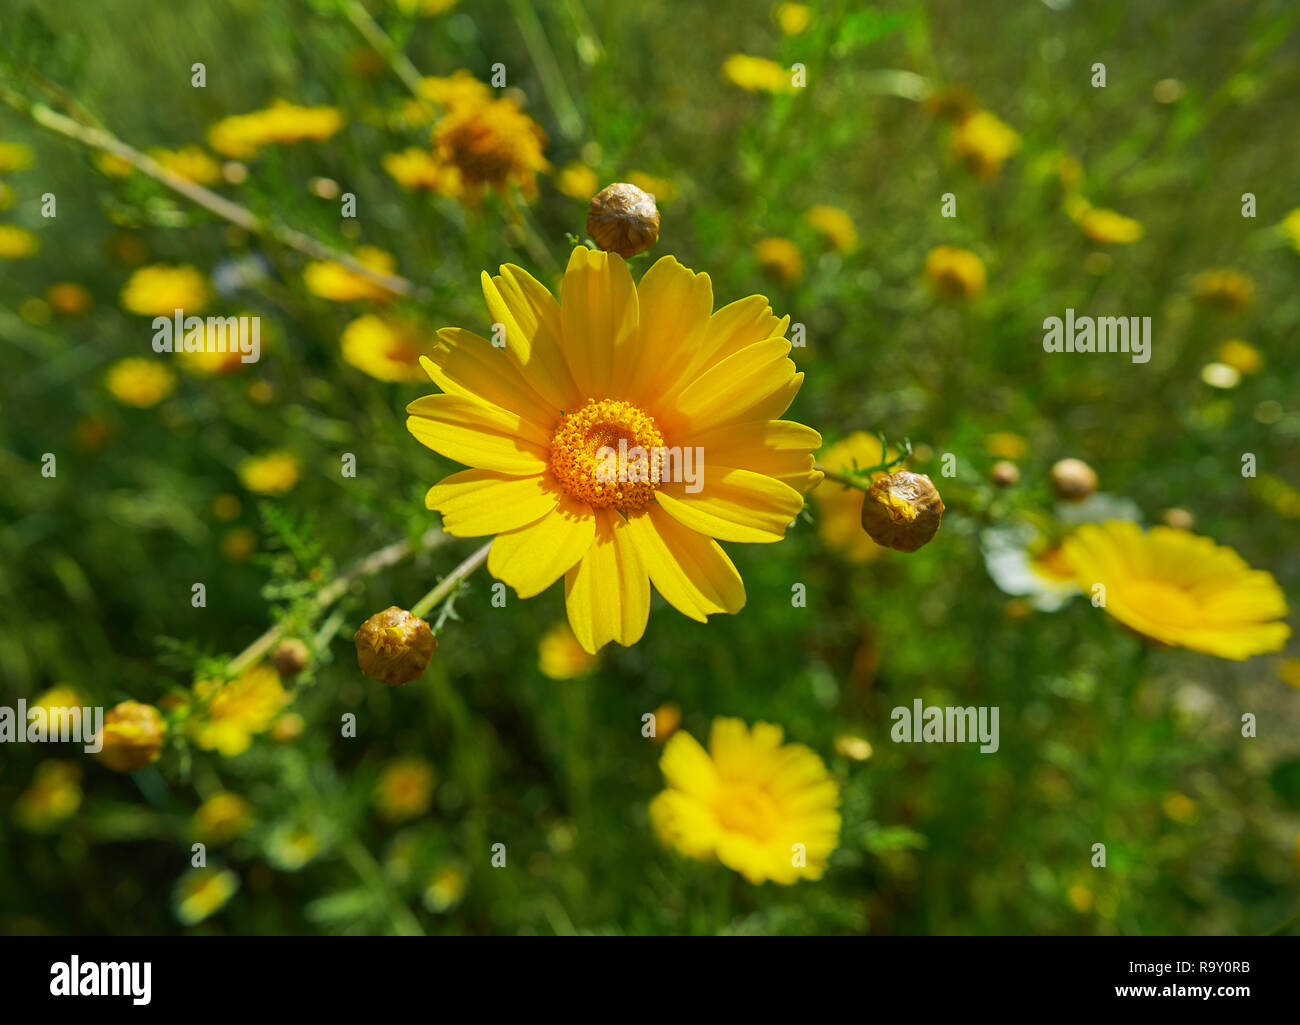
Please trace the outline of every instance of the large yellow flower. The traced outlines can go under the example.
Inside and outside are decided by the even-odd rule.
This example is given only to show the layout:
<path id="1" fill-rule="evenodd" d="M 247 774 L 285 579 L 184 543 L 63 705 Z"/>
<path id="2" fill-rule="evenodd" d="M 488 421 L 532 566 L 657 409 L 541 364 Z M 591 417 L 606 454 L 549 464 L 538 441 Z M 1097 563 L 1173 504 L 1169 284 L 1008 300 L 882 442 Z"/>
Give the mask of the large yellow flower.
<path id="1" fill-rule="evenodd" d="M 557 299 L 520 267 L 506 266 L 483 282 L 490 316 L 506 329 L 502 347 L 461 329 L 445 329 L 425 369 L 445 393 L 423 397 L 408 406 L 408 427 L 416 438 L 440 454 L 471 466 L 430 489 L 426 505 L 441 512 L 446 531 L 460 537 L 496 534 L 487 569 L 526 598 L 538 594 L 564 575 L 569 622 L 582 647 L 593 653 L 611 640 L 630 646 L 642 637 L 649 613 L 650 583 L 683 614 L 702 622 L 711 613 L 737 612 L 746 601 L 742 578 L 715 539 L 740 542 L 778 542 L 803 505 L 801 495 L 821 479 L 810 454 L 821 444 L 816 430 L 780 419 L 802 385 L 784 336 L 790 319 L 775 317 L 765 297 L 751 295 L 714 313 L 711 280 L 664 256 L 635 285 L 621 256 L 575 247 Z M 621 469 L 608 456 L 621 450 L 628 452 Z"/>
<path id="2" fill-rule="evenodd" d="M 660 763 L 668 787 L 650 803 L 650 819 L 660 839 L 688 856 L 703 859 L 715 858 L 755 884 L 770 880 L 789 885 L 801 878 L 819 879 L 838 844 L 841 820 L 837 810 L 839 789 L 817 754 L 801 744 L 784 744 L 781 727 L 759 722 L 751 729 L 740 719 L 720 718 L 713 721 L 708 752 L 688 733 L 678 731 L 666 744 Z"/>
<path id="3" fill-rule="evenodd" d="M 1181 529 L 1158 526 L 1145 533 L 1134 523 L 1122 520 L 1080 526 L 1062 545 L 1061 557 L 1070 565 L 1087 594 L 1099 583 L 1105 586 L 1105 611 L 1138 633 L 1168 645 L 1184 647 L 1239 661 L 1256 654 L 1282 649 L 1291 628 L 1279 619 L 1288 613 L 1284 595 L 1269 572 L 1253 570 L 1234 550 Z"/>

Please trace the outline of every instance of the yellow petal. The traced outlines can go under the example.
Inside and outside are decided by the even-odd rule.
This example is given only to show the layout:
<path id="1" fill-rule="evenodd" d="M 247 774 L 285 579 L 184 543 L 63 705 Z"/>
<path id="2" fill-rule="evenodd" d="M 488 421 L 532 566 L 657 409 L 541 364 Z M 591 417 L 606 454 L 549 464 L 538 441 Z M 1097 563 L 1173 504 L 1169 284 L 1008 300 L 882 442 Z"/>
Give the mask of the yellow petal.
<path id="1" fill-rule="evenodd" d="M 767 299 L 762 296 L 750 296 L 727 305 L 711 315 L 704 339 L 690 367 L 689 375 L 693 376 L 746 347 L 757 342 L 784 336 L 789 323 L 789 317 L 779 318 L 774 315 Z"/>
<path id="2" fill-rule="evenodd" d="M 407 428 L 420 442 L 448 458 L 469 466 L 517 475 L 541 473 L 547 469 L 548 439 L 544 433 L 518 415 L 464 396 L 443 394 L 422 397 L 408 405 Z"/>
<path id="3" fill-rule="evenodd" d="M 813 454 L 823 444 L 817 431 L 792 421 L 765 420 L 727 424 L 693 436 L 691 443 L 703 449 L 706 460 L 710 465 L 750 470 L 778 479 L 804 494 L 819 482 L 823 474 L 814 470 L 815 460 Z"/>
<path id="4" fill-rule="evenodd" d="M 628 531 L 648 572 L 651 582 L 669 603 L 688 617 L 704 622 L 710 613 L 736 613 L 745 603 L 744 585 L 740 575 L 727 555 L 715 541 L 684 526 L 656 505 L 628 517 Z"/>
<path id="5" fill-rule="evenodd" d="M 791 344 L 784 339 L 774 338 L 745 347 L 704 372 L 684 388 L 672 401 L 670 419 L 673 427 L 680 432 L 692 435 L 741 418 L 741 414 L 788 385 L 796 373 L 795 365 L 787 356 Z"/>
<path id="6" fill-rule="evenodd" d="M 636 398 L 650 405 L 665 392 L 673 391 L 700 348 L 709 324 L 713 300 L 711 283 L 707 274 L 697 274 L 682 265 L 673 256 L 665 256 L 654 264 L 638 284 L 639 321 L 636 365 L 629 370 L 636 381 Z"/>
<path id="7" fill-rule="evenodd" d="M 490 550 L 487 564 L 490 574 L 514 588 L 520 598 L 532 597 L 542 592 L 573 566 L 591 548 L 596 527 L 596 520 L 590 507 L 560 493 L 552 510 L 536 522 L 517 530 L 499 535 Z"/>
<path id="8" fill-rule="evenodd" d="M 615 366 L 626 360 L 635 341 L 638 317 L 637 293 L 625 262 L 616 254 L 594 251 L 579 246 L 574 248 L 561 287 L 561 317 L 564 353 L 575 382 L 584 397 L 627 398 L 632 381 L 613 379 Z"/>
<path id="9" fill-rule="evenodd" d="M 503 265 L 497 278 L 482 273 L 482 287 L 493 322 L 505 325 L 507 346 L 529 381 L 541 396 L 561 410 L 570 408 L 581 400 L 563 356 L 560 311 L 558 303 L 546 288 L 523 269 L 513 265 Z"/>
<path id="10" fill-rule="evenodd" d="M 703 486 L 697 494 L 686 493 L 686 483 L 666 483 L 657 492 L 657 501 L 667 512 L 684 525 L 700 533 L 726 541 L 767 543 L 781 540 L 786 529 L 802 509 L 802 496 L 791 487 L 772 478 L 745 470 L 706 466 L 702 476 Z"/>
<path id="11" fill-rule="evenodd" d="M 526 381 L 505 349 L 493 346 L 491 342 L 463 329 L 441 329 L 431 357 L 421 357 L 421 364 L 434 382 L 446 392 L 479 399 L 520 414 L 549 434 L 559 417 L 559 408 L 544 400 Z"/>
<path id="12" fill-rule="evenodd" d="M 583 648 L 593 654 L 611 640 L 626 646 L 636 643 L 644 633 L 649 611 L 649 580 L 621 516 L 611 510 L 596 510 L 596 531 L 594 543 L 577 565 L 568 571 L 565 578 L 566 604 L 570 625 Z"/>
<path id="13" fill-rule="evenodd" d="M 715 794 L 720 781 L 714 762 L 695 738 L 685 731 L 678 731 L 666 743 L 659 763 L 667 785 L 672 788 L 705 801 L 710 800 Z"/>
<path id="14" fill-rule="evenodd" d="M 450 475 L 428 491 L 425 506 L 441 513 L 444 531 L 458 537 L 474 537 L 514 530 L 534 522 L 555 508 L 558 497 L 554 489 L 541 474 L 521 477 L 505 475 L 492 470 L 470 469 Z"/>

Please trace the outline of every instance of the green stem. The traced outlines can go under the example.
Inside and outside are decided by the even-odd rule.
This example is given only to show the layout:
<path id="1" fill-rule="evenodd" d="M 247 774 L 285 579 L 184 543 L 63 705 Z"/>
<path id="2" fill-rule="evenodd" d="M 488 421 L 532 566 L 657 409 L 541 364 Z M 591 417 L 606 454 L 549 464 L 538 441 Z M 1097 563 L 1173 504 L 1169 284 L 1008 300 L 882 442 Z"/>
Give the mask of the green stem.
<path id="1" fill-rule="evenodd" d="M 423 618 L 441 601 L 455 590 L 463 580 L 485 561 L 492 543 L 489 541 L 467 558 L 432 589 L 410 609 L 411 614 L 419 618 Z"/>

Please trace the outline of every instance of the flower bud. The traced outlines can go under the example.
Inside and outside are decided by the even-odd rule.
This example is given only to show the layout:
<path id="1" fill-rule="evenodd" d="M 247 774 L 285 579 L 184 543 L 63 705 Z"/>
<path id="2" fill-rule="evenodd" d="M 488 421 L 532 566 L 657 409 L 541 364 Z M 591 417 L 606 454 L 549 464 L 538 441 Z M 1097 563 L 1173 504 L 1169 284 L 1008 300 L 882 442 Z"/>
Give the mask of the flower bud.
<path id="1" fill-rule="evenodd" d="M 363 623 L 354 638 L 361 670 L 371 678 L 388 685 L 403 685 L 421 677 L 437 648 L 437 642 L 428 623 L 405 610 L 393 606 L 372 616 Z"/>
<path id="2" fill-rule="evenodd" d="M 105 715 L 101 738 L 102 748 L 96 755 L 99 761 L 115 772 L 130 772 L 141 768 L 158 759 L 166 730 L 166 725 L 159 711 L 151 705 L 129 700 L 118 704 Z"/>
<path id="3" fill-rule="evenodd" d="M 292 638 L 281 641 L 272 654 L 272 661 L 275 668 L 281 677 L 289 678 L 295 676 L 305 668 L 310 660 L 310 653 L 305 643 L 299 639 Z"/>
<path id="4" fill-rule="evenodd" d="M 999 487 L 1010 487 L 1019 482 L 1020 472 L 1015 463 L 1004 460 L 995 464 L 992 468 L 990 474 L 991 481 Z"/>
<path id="5" fill-rule="evenodd" d="M 1080 501 L 1093 493 L 1097 489 L 1098 481 L 1096 473 L 1090 466 L 1081 460 L 1069 457 L 1054 464 L 1050 472 L 1051 485 L 1057 496 L 1066 501 Z"/>
<path id="6" fill-rule="evenodd" d="M 653 196 L 628 183 L 615 183 L 602 190 L 591 200 L 587 220 L 587 232 L 601 250 L 613 252 L 627 258 L 650 248 L 658 240 L 660 217 Z"/>
<path id="7" fill-rule="evenodd" d="M 945 506 L 929 476 L 901 470 L 877 479 L 866 492 L 861 515 L 861 524 L 873 541 L 884 547 L 905 552 L 913 552 L 928 543 L 938 531 Z"/>

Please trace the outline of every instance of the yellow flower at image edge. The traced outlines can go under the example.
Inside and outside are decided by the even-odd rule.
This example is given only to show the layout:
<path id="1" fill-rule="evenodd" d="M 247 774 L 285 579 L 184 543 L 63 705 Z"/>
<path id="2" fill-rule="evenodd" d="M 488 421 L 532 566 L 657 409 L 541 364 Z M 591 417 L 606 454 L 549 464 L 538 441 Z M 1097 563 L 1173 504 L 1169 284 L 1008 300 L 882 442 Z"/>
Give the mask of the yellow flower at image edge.
<path id="1" fill-rule="evenodd" d="M 650 819 L 659 838 L 691 858 L 716 859 L 755 884 L 769 880 L 789 885 L 801 878 L 819 879 L 838 844 L 841 821 L 838 811 L 839 788 L 816 753 L 800 744 L 783 744 L 782 728 L 761 722 L 750 728 L 740 719 L 722 718 L 713 720 L 708 752 L 688 733 L 678 732 L 667 742 L 660 763 L 668 787 L 650 805 Z"/>
<path id="2" fill-rule="evenodd" d="M 110 367 L 105 379 L 105 387 L 116 400 L 124 404 L 140 408 L 149 408 L 171 395 L 176 388 L 176 374 L 159 360 L 141 357 L 129 357 L 118 361 Z"/>
<path id="3" fill-rule="evenodd" d="M 1081 587 L 1089 594 L 1097 583 L 1105 586 L 1105 611 L 1137 633 L 1167 645 L 1187 648 L 1238 661 L 1262 653 L 1281 650 L 1291 630 L 1281 619 L 1288 613 L 1284 595 L 1269 572 L 1253 569 L 1232 549 L 1181 529 L 1157 526 L 1146 532 L 1128 520 L 1081 525 L 1062 545 L 1061 557 L 1073 570 Z"/>
<path id="4" fill-rule="evenodd" d="M 394 761 L 387 766 L 381 776 L 374 795 L 375 804 L 382 816 L 391 822 L 400 822 L 418 817 L 427 811 L 432 799 L 436 782 L 436 773 L 429 763 L 419 758 L 407 758 Z"/>
<path id="5" fill-rule="evenodd" d="M 245 671 L 236 679 L 224 682 L 213 680 L 198 681 L 194 686 L 195 697 L 206 702 L 206 708 L 192 724 L 191 731 L 197 745 L 204 750 L 215 750 L 226 757 L 234 757 L 246 751 L 254 734 L 265 732 L 292 698 L 284 689 L 275 670 L 266 664 L 258 664 Z"/>
<path id="6" fill-rule="evenodd" d="M 953 137 L 951 145 L 952 151 L 969 165 L 979 178 L 986 180 L 996 177 L 1002 166 L 1020 147 L 1020 137 L 1015 131 L 993 114 L 981 110 L 971 114 L 961 121 Z"/>
<path id="7" fill-rule="evenodd" d="M 403 382 L 425 379 L 418 359 L 432 353 L 435 340 L 431 337 L 426 337 L 417 326 L 370 314 L 351 321 L 339 337 L 344 361 L 379 381 Z"/>
<path id="8" fill-rule="evenodd" d="M 425 503 L 442 514 L 444 530 L 460 538 L 496 534 L 486 565 L 522 598 L 535 596 L 564 576 L 568 620 L 582 648 L 593 653 L 611 640 L 627 646 L 640 640 L 647 622 L 651 582 L 677 610 L 701 622 L 713 613 L 738 612 L 746 600 L 743 581 L 716 539 L 746 543 L 778 542 L 802 508 L 802 494 L 822 479 L 811 458 L 821 439 L 815 430 L 778 418 L 792 402 L 804 378 L 789 358 L 788 318 L 776 318 L 762 296 L 750 296 L 713 313 L 712 282 L 664 256 L 635 285 L 621 257 L 575 247 L 557 302 L 544 287 L 519 267 L 504 266 L 499 277 L 482 276 L 491 318 L 506 327 L 505 350 L 463 329 L 445 329 L 425 369 L 444 392 L 409 404 L 408 427 L 416 438 L 440 454 L 471 466 L 430 489 Z M 630 453 L 621 470 L 610 461 L 620 449 Z"/>
<path id="9" fill-rule="evenodd" d="M 157 709 L 150 705 L 128 700 L 118 704 L 105 715 L 103 726 L 102 749 L 96 756 L 100 762 L 116 772 L 130 772 L 144 767 L 159 757 L 166 732 L 166 725 Z"/>
<path id="10" fill-rule="evenodd" d="M 273 495 L 282 494 L 292 489 L 300 477 L 301 465 L 297 457 L 285 451 L 274 451 L 249 457 L 242 461 L 238 468 L 238 475 L 245 488 L 255 493 Z"/>
<path id="11" fill-rule="evenodd" d="M 37 236 L 23 228 L 11 225 L 0 225 L 0 259 L 11 260 L 17 260 L 31 257 L 39 250 L 40 244 Z"/>
<path id="12" fill-rule="evenodd" d="M 173 908 L 178 921 L 183 925 L 195 925 L 221 910 L 239 888 L 239 877 L 231 870 L 210 867 L 192 869 L 184 874 L 177 883 L 173 895 Z"/>
<path id="13" fill-rule="evenodd" d="M 188 314 L 197 314 L 207 307 L 211 294 L 207 278 L 195 268 L 187 265 L 173 266 L 159 264 L 140 268 L 132 273 L 121 293 L 120 300 L 125 310 L 142 315 L 171 317 L 178 308 Z"/>

